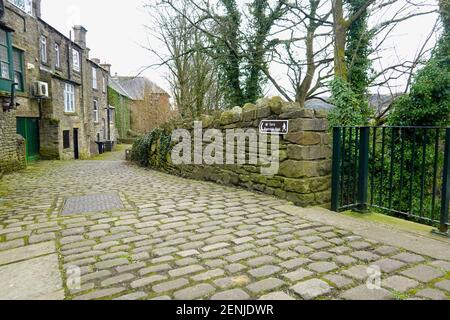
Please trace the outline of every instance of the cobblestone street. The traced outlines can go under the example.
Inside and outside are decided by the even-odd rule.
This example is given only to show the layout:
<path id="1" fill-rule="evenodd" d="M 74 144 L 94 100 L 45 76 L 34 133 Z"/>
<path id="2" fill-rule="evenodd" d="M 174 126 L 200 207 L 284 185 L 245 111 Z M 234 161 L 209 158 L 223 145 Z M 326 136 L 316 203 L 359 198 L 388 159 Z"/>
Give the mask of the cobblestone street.
<path id="1" fill-rule="evenodd" d="M 0 182 L 0 276 L 14 273 L 19 264 L 24 270 L 37 267 L 32 258 L 46 265 L 54 265 L 55 271 L 42 281 L 50 287 L 47 291 L 25 294 L 24 298 L 90 299 L 300 299 L 450 299 L 450 260 L 436 259 L 368 238 L 355 235 L 352 230 L 311 220 L 279 209 L 289 203 L 272 197 L 209 183 L 187 180 L 143 169 L 122 161 L 96 161 L 38 162 L 25 171 L 5 176 Z M 96 200 L 107 201 L 111 196 L 123 205 L 106 212 L 71 214 L 70 210 L 63 212 L 66 199 L 80 196 L 92 196 L 79 199 L 78 207 L 94 206 L 93 211 L 104 208 Z M 382 273 L 382 290 L 369 290 L 366 283 L 374 268 L 369 266 L 378 266 Z M 81 268 L 81 289 L 73 289 L 74 270 L 74 266 Z M 4 291 L 0 291 L 0 298 L 19 298 Z"/>

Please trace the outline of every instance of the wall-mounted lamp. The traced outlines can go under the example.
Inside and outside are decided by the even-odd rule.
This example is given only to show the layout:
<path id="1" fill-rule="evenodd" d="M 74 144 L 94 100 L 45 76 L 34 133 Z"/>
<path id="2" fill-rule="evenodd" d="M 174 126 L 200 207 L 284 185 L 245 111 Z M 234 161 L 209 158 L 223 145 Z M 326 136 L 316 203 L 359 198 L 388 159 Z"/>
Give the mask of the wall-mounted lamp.
<path id="1" fill-rule="evenodd" d="M 16 88 L 18 85 L 18 83 L 12 83 L 11 86 L 11 93 L 9 98 L 3 98 L 2 105 L 4 113 L 5 112 L 17 109 L 18 105 L 19 106 L 21 105 L 16 102 Z"/>

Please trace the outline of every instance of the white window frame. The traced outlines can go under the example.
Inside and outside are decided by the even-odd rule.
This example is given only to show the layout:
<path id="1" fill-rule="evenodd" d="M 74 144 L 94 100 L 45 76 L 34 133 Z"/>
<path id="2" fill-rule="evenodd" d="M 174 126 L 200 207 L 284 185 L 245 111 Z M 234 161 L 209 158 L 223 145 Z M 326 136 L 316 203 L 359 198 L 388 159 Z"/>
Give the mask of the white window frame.
<path id="1" fill-rule="evenodd" d="M 73 70 L 79 72 L 80 72 L 80 52 L 78 50 L 74 49 L 72 49 L 72 58 Z"/>
<path id="2" fill-rule="evenodd" d="M 64 94 L 64 112 L 67 113 L 74 113 L 76 108 L 75 101 L 75 87 L 73 84 L 65 83 Z"/>
<path id="3" fill-rule="evenodd" d="M 55 43 L 55 57 L 56 55 L 55 66 L 57 68 L 61 68 L 61 60 L 60 45 L 57 43 Z"/>
<path id="4" fill-rule="evenodd" d="M 10 0 L 8 1 L 29 15 L 33 16 L 33 9 L 32 0 Z"/>
<path id="5" fill-rule="evenodd" d="M 96 123 L 99 123 L 99 113 L 98 102 L 95 98 L 93 101 L 94 118 L 94 122 Z"/>
<path id="6" fill-rule="evenodd" d="M 92 85 L 93 89 L 97 90 L 98 89 L 98 85 L 97 70 L 95 67 L 92 67 Z"/>
<path id="7" fill-rule="evenodd" d="M 42 35 L 40 37 L 40 50 L 41 62 L 44 63 L 48 63 L 47 45 L 47 40 L 48 40 L 46 36 Z"/>
<path id="8" fill-rule="evenodd" d="M 110 124 L 113 124 L 114 122 L 114 109 L 110 107 L 106 109 L 108 110 L 107 111 L 109 115 L 108 115 L 110 122 Z"/>
<path id="9" fill-rule="evenodd" d="M 103 93 L 106 93 L 107 89 L 107 83 L 106 78 L 107 80 L 106 76 L 103 75 Z"/>

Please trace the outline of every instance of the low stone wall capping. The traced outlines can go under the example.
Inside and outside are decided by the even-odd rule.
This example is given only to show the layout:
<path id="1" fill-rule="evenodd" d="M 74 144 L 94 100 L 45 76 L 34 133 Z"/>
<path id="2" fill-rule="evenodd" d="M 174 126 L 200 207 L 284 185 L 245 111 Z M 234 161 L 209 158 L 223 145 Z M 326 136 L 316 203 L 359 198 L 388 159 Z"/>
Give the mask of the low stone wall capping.
<path id="1" fill-rule="evenodd" d="M 298 104 L 285 102 L 279 97 L 269 99 L 261 99 L 255 104 L 247 104 L 242 107 L 238 107 L 213 116 L 205 115 L 196 120 L 202 122 L 203 130 L 215 128 L 222 131 L 224 138 L 226 129 L 256 129 L 259 133 L 260 120 L 289 120 L 289 134 L 280 137 L 280 165 L 278 173 L 272 177 L 262 175 L 260 165 L 174 165 L 169 154 L 161 164 L 160 141 L 156 139 L 150 147 L 150 168 L 193 179 L 211 181 L 218 183 L 237 186 L 264 193 L 288 200 L 300 206 L 320 206 L 329 207 L 331 200 L 331 140 L 326 111 L 301 108 Z M 177 120 L 162 126 L 171 133 L 173 129 L 179 129 L 183 128 L 190 131 L 193 138 L 194 120 L 184 121 Z M 249 147 L 247 142 L 247 160 L 249 153 L 257 151 L 255 147 Z M 178 142 L 171 142 L 173 146 Z"/>

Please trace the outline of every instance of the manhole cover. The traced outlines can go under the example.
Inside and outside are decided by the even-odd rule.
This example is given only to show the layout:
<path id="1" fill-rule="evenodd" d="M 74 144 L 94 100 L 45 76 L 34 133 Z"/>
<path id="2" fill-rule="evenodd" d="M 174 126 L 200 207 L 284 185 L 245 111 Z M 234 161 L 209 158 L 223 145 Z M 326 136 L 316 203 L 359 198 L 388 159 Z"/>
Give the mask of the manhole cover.
<path id="1" fill-rule="evenodd" d="M 63 216 L 64 215 L 87 213 L 107 211 L 115 209 L 123 209 L 124 206 L 118 195 L 114 193 L 108 194 L 98 194 L 92 195 L 71 197 L 66 199 L 62 212 Z"/>

